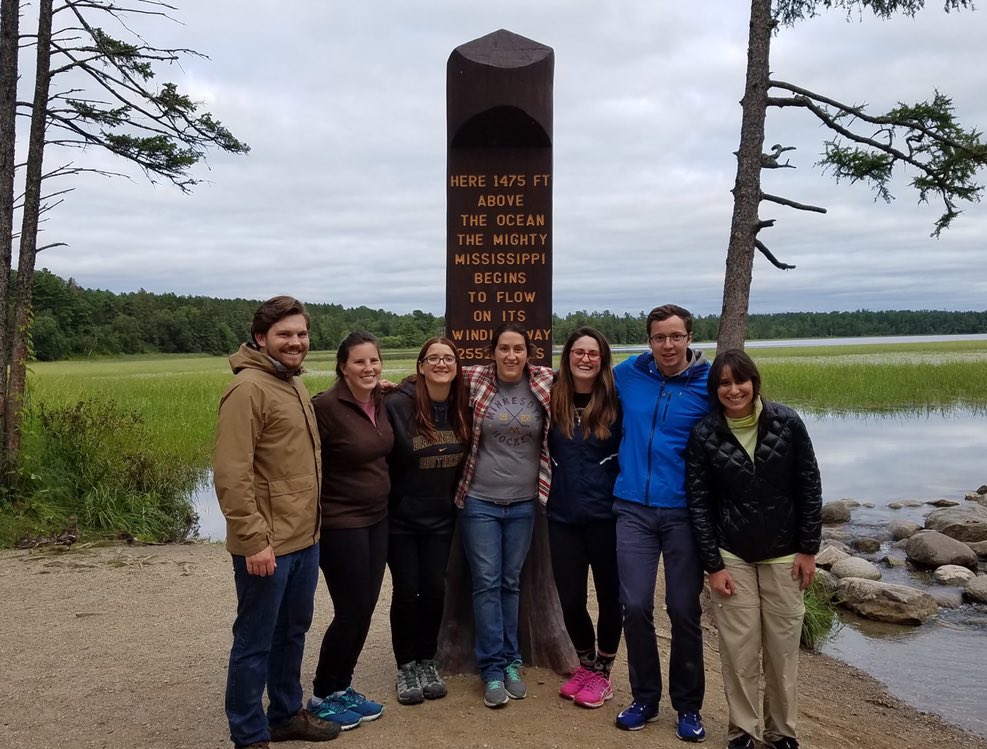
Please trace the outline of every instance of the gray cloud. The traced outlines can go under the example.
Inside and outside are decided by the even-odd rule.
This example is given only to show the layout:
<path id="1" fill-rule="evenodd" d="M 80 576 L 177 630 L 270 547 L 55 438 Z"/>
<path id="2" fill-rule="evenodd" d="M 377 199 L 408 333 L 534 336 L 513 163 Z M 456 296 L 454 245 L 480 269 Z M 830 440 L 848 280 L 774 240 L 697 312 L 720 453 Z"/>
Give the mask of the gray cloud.
<path id="1" fill-rule="evenodd" d="M 87 178 L 48 221 L 46 239 L 71 243 L 43 254 L 38 262 L 89 287 L 259 298 L 289 291 L 307 300 L 442 313 L 444 305 L 445 207 L 445 63 L 453 47 L 503 26 L 555 48 L 554 308 L 561 312 L 584 308 L 636 312 L 672 298 L 703 314 L 719 312 L 729 222 L 746 54 L 747 19 L 744 4 L 506 0 L 493 6 L 456 2 L 341 4 L 300 0 L 206 0 L 180 8 L 181 25 L 135 22 L 152 42 L 192 47 L 211 55 L 167 72 L 254 149 L 244 158 L 213 154 L 192 197 L 134 175 L 133 182 Z M 939 241 L 928 238 L 938 206 L 917 206 L 902 177 L 894 205 L 878 204 L 863 186 L 838 185 L 814 167 L 824 134 L 804 113 L 781 112 L 769 117 L 767 140 L 799 146 L 790 156 L 799 168 L 766 175 L 767 189 L 830 209 L 826 217 L 765 205 L 761 214 L 779 221 L 763 238 L 779 257 L 799 267 L 785 274 L 756 259 L 752 311 L 906 308 L 984 308 L 987 210 L 973 205 Z M 987 123 L 980 71 L 984 66 L 987 13 L 945 14 L 933 3 L 917 20 L 850 22 L 834 13 L 782 30 L 774 41 L 773 74 L 844 100 L 869 102 L 875 110 L 929 95 L 935 86 L 951 94 L 966 124 Z M 73 157 L 121 168 L 93 152 Z"/>

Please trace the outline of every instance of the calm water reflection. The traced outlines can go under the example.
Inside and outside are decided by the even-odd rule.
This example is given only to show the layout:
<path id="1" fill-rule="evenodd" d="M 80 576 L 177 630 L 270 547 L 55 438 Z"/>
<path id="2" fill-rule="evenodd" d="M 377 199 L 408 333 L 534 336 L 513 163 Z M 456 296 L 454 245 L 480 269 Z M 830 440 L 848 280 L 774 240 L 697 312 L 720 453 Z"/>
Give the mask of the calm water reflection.
<path id="1" fill-rule="evenodd" d="M 916 415 L 865 415 L 843 416 L 803 414 L 815 446 L 822 473 L 825 499 L 853 498 L 861 502 L 874 502 L 874 507 L 853 510 L 854 525 L 882 527 L 895 518 L 919 521 L 932 507 L 891 510 L 886 505 L 893 500 L 949 498 L 962 502 L 964 494 L 987 482 L 987 416 L 963 410 L 946 414 Z M 845 627 L 823 651 L 861 668 L 885 683 L 891 692 L 920 709 L 938 713 L 948 721 L 987 737 L 987 607 L 966 606 L 957 610 L 943 610 L 935 620 L 920 627 L 882 625 L 847 615 Z M 888 581 L 916 584 L 901 573 L 887 576 Z"/>

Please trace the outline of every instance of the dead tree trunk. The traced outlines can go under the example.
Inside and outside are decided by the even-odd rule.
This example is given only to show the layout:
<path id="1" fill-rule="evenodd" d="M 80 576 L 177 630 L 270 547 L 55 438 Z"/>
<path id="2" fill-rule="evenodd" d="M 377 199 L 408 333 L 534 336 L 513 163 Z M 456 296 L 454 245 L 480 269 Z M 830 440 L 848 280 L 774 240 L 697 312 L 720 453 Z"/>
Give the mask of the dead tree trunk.
<path id="1" fill-rule="evenodd" d="M 519 618 L 519 642 L 525 664 L 550 668 L 559 673 L 570 673 L 577 665 L 576 655 L 566 632 L 552 573 L 545 513 L 540 508 L 537 512 L 531 548 L 522 573 Z M 437 658 L 443 671 L 451 673 L 474 673 L 476 669 L 473 646 L 474 636 L 471 581 L 468 566 L 457 529 L 446 577 L 446 598 Z"/>
<path id="2" fill-rule="evenodd" d="M 37 249 L 37 238 L 43 176 L 43 161 L 47 120 L 46 116 L 51 76 L 50 71 L 53 0 L 40 0 L 38 14 L 37 56 L 34 97 L 28 148 L 22 225 L 20 239 L 15 300 L 12 318 L 10 372 L 4 414 L 4 445 L 8 466 L 15 466 L 20 462 L 21 426 L 26 376 L 26 363 L 29 351 L 29 330 L 31 318 L 32 285 Z"/>
<path id="3" fill-rule="evenodd" d="M 8 313 L 10 306 L 10 283 L 12 263 L 16 126 L 16 96 L 18 72 L 19 3 L 15 0 L 0 0 L 0 474 L 5 474 L 9 466 L 4 448 L 4 418 L 10 356 L 10 342 Z"/>
<path id="4" fill-rule="evenodd" d="M 760 174 L 769 79 L 769 56 L 771 36 L 776 25 L 771 12 L 772 0 L 752 0 L 749 33 L 747 76 L 742 104 L 742 119 L 740 145 L 737 154 L 737 174 L 733 192 L 734 204 L 724 283 L 723 301 L 717 343 L 718 352 L 730 348 L 742 348 L 746 337 L 748 312 L 756 237 L 759 226 L 758 208 L 761 198 Z"/>

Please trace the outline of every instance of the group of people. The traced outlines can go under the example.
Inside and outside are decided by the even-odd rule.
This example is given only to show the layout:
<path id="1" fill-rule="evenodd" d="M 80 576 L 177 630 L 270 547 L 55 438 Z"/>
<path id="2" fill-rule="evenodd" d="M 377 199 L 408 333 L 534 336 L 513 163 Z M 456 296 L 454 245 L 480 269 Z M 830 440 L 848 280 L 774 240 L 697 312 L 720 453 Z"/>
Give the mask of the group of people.
<path id="1" fill-rule="evenodd" d="M 221 399 L 213 475 L 226 522 L 238 602 L 227 682 L 226 709 L 236 749 L 261 749 L 276 740 L 324 741 L 381 715 L 384 707 L 353 688 L 353 672 L 370 628 L 386 565 L 393 579 L 390 618 L 398 703 L 415 704 L 448 693 L 435 663 L 454 528 L 458 528 L 471 581 L 475 655 L 486 707 L 497 708 L 527 696 L 518 628 L 520 581 L 538 515 L 544 507 L 554 583 L 579 666 L 560 687 L 559 695 L 585 708 L 598 708 L 613 696 L 611 673 L 623 632 L 633 701 L 615 717 L 618 728 L 637 731 L 657 719 L 663 689 L 653 611 L 659 560 L 663 560 L 666 608 L 671 625 L 668 689 L 680 740 L 699 743 L 707 737 L 701 714 L 705 690 L 700 595 L 708 572 L 729 710 L 728 747 L 745 749 L 760 740 L 777 749 L 797 747 L 795 686 L 804 589 L 812 582 L 820 539 L 821 485 L 810 439 L 794 410 L 761 398 L 759 371 L 743 350 L 726 351 L 711 364 L 692 343 L 692 315 L 678 305 L 657 306 L 646 319 L 650 350 L 614 366 L 605 336 L 588 326 L 572 332 L 563 347 L 558 371 L 531 363 L 534 347 L 524 327 L 507 322 L 491 333 L 491 364 L 462 366 L 452 340 L 432 337 L 419 351 L 415 373 L 396 386 L 381 381 L 381 356 L 376 338 L 365 332 L 350 333 L 337 350 L 336 384 L 310 400 L 298 374 L 308 349 L 308 315 L 299 301 L 277 296 L 257 309 L 249 342 L 230 358 L 235 377 Z M 320 567 L 332 599 L 333 617 L 322 642 L 311 698 L 303 705 L 300 664 Z M 593 576 L 598 614 L 595 624 L 587 606 L 589 574 Z"/>

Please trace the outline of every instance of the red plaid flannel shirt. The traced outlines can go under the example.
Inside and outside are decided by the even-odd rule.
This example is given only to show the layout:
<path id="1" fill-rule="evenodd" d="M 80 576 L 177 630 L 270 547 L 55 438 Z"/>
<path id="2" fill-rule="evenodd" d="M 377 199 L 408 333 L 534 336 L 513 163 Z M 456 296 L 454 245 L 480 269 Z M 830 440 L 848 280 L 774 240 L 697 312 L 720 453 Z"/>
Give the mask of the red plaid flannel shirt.
<path id="1" fill-rule="evenodd" d="M 460 373 L 470 392 L 470 405 L 473 410 L 473 423 L 471 447 L 457 491 L 455 502 L 461 509 L 474 477 L 484 416 L 497 392 L 496 364 L 465 366 Z M 543 505 L 547 503 L 551 479 L 551 466 L 548 447 L 548 437 L 550 426 L 550 393 L 554 377 L 553 369 L 544 366 L 528 365 L 529 383 L 533 394 L 545 410 L 544 429 L 540 457 L 538 483 L 538 499 Z"/>

